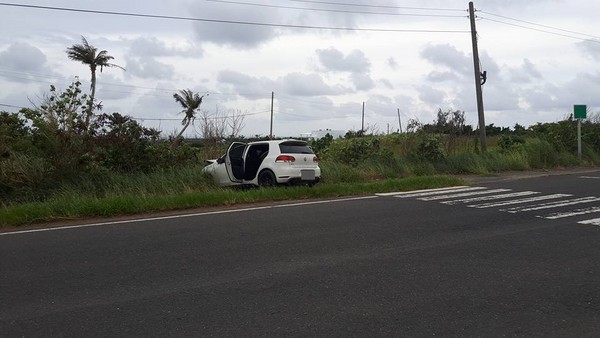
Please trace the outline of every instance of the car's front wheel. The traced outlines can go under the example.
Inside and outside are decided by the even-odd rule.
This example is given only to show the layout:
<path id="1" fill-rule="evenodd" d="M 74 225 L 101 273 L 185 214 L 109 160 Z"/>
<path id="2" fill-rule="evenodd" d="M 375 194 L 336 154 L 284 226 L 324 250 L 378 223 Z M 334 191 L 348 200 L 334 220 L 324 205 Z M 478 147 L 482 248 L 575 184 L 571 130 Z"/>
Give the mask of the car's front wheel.
<path id="1" fill-rule="evenodd" d="M 264 170 L 259 174 L 258 179 L 258 185 L 261 187 L 271 187 L 276 185 L 276 180 L 275 176 L 273 172 L 269 170 Z"/>

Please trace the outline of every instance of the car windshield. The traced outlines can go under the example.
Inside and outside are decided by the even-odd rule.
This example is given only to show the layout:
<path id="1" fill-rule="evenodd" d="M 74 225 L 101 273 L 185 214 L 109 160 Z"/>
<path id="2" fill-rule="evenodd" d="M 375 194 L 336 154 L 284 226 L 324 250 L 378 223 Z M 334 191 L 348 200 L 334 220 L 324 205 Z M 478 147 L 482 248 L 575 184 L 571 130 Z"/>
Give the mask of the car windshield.
<path id="1" fill-rule="evenodd" d="M 280 152 L 283 154 L 313 154 L 313 151 L 309 148 L 305 142 L 284 142 L 279 144 Z"/>

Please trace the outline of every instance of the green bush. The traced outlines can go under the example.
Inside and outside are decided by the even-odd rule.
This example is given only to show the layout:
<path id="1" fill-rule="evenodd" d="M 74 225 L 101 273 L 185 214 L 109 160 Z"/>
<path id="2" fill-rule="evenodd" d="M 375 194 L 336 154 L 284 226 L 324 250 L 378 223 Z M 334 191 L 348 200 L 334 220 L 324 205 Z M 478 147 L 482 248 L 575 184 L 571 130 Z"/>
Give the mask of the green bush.
<path id="1" fill-rule="evenodd" d="M 498 145 L 502 151 L 507 152 L 517 149 L 522 149 L 522 147 L 525 142 L 525 140 L 523 136 L 518 135 L 502 134 L 504 135 L 501 135 L 498 141 Z"/>
<path id="2" fill-rule="evenodd" d="M 324 161 L 325 160 L 333 161 L 355 166 L 370 159 L 380 159 L 384 156 L 391 154 L 390 150 L 382 150 L 380 146 L 380 141 L 378 137 L 362 137 L 360 138 L 342 139 L 332 142 L 323 156 Z"/>
<path id="3" fill-rule="evenodd" d="M 314 140 L 310 141 L 309 145 L 318 157 L 321 157 L 327 150 L 333 141 L 333 137 L 331 134 L 327 133 L 324 137 Z"/>
<path id="4" fill-rule="evenodd" d="M 434 135 L 425 135 L 418 144 L 415 156 L 420 159 L 426 161 L 431 161 L 433 162 L 441 160 L 446 157 L 446 153 L 442 145 L 441 141 L 439 137 Z"/>
<path id="5" fill-rule="evenodd" d="M 16 201 L 21 201 L 38 200 L 43 199 L 50 189 L 58 184 L 52 177 L 53 169 L 48 161 L 42 158 L 19 153 L 14 153 L 10 152 L 7 156 L 0 159 L 0 196 L 3 204 Z"/>
<path id="6" fill-rule="evenodd" d="M 524 149 L 526 154 L 528 163 L 531 168 L 539 169 L 540 168 L 545 168 L 556 163 L 557 161 L 556 151 L 552 145 L 548 141 L 537 139 L 528 139 L 524 145 Z"/>

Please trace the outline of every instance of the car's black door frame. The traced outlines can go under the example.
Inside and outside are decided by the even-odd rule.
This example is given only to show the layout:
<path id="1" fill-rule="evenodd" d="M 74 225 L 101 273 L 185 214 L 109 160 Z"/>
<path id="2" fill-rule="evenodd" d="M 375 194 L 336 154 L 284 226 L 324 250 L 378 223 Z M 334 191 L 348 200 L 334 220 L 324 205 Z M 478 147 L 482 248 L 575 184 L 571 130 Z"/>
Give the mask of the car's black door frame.
<path id="1" fill-rule="evenodd" d="M 229 147 L 226 156 L 225 161 L 227 173 L 231 181 L 234 182 L 241 183 L 244 177 L 244 155 L 247 144 L 239 142 L 233 142 Z"/>

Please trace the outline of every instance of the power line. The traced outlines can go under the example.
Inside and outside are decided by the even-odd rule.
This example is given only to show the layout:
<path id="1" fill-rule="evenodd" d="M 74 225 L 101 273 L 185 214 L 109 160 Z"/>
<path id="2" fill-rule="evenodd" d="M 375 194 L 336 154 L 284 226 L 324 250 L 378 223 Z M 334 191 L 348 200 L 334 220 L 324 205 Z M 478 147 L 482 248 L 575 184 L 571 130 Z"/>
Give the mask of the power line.
<path id="1" fill-rule="evenodd" d="M 304 103 L 320 105 L 325 106 L 332 106 L 333 102 L 328 103 L 326 102 L 311 101 L 311 100 L 300 99 L 283 94 L 278 94 L 278 96 L 277 100 L 280 101 L 292 101 Z M 283 97 L 280 96 L 285 96 Z"/>
<path id="2" fill-rule="evenodd" d="M 15 108 L 23 109 L 26 107 L 24 107 L 13 105 L 0 103 L 0 106 L 4 107 Z"/>
<path id="3" fill-rule="evenodd" d="M 206 0 L 206 1 L 219 3 L 252 6 L 271 8 L 288 9 L 309 11 L 328 12 L 338 13 L 355 14 L 379 15 L 398 16 L 430 17 L 462 18 L 464 18 L 464 15 L 453 15 L 431 14 L 400 13 L 380 12 L 353 11 L 347 10 L 325 9 L 314 8 L 298 7 L 275 5 L 262 4 L 245 2 L 238 1 L 220 0 Z"/>
<path id="4" fill-rule="evenodd" d="M 573 31 L 554 27 L 536 23 L 519 19 L 513 18 L 492 13 L 484 11 L 478 11 L 481 13 L 487 14 L 493 16 L 501 18 L 518 22 L 525 23 L 531 25 L 537 26 L 550 29 L 578 35 L 586 36 L 598 39 L 600 37 L 588 34 Z"/>
<path id="5" fill-rule="evenodd" d="M 346 116 L 329 116 L 325 117 L 321 116 L 309 116 L 298 114 L 284 112 L 277 110 L 274 111 L 279 114 L 292 116 L 301 117 L 308 121 L 324 120 L 335 119 L 341 119 L 354 118 L 354 116 L 344 115 Z"/>
<path id="6" fill-rule="evenodd" d="M 467 11 L 462 9 L 448 8 L 415 7 L 411 7 L 382 5 L 373 5 L 355 4 L 335 2 L 322 1 L 312 0 L 289 0 L 287 1 L 305 3 L 320 4 L 340 6 L 356 7 L 367 8 L 375 8 L 398 9 L 422 10 L 437 11 L 451 11 L 462 12 Z"/>
<path id="7" fill-rule="evenodd" d="M 155 118 L 137 117 L 129 116 L 131 119 L 143 121 L 182 121 L 182 119 L 180 118 Z M 199 119 L 202 120 L 204 119 L 209 120 L 213 120 L 226 119 L 229 117 L 225 116 L 217 116 L 213 117 L 198 117 L 194 118 L 197 120 Z M 243 117 L 263 114 L 270 113 L 270 111 L 260 111 L 262 112 L 246 113 L 238 115 Z"/>
<path id="8" fill-rule="evenodd" d="M 49 75 L 27 72 L 21 72 L 3 69 L 0 68 L 0 76 L 3 77 L 40 83 L 54 84 L 59 81 L 66 81 L 73 82 L 73 79 L 57 75 Z M 135 89 L 143 89 L 173 93 L 178 91 L 180 89 L 170 88 L 148 87 L 142 86 L 138 86 L 127 84 L 120 84 L 100 81 L 96 83 L 101 87 L 108 86 L 125 87 Z M 208 91 L 209 95 L 236 96 L 250 96 L 255 94 L 253 93 L 232 93 Z M 119 91 L 103 89 L 103 91 L 107 91 L 116 93 L 131 94 L 136 94 L 132 91 Z M 78 76 L 80 82 L 85 85 L 89 84 L 89 81 L 82 79 Z M 48 80 L 40 80 L 39 78 Z M 140 93 L 142 96 L 144 93 Z M 167 95 L 171 97 L 171 94 Z M 268 99 L 266 96 L 264 99 Z M 54 80 L 53 82 L 49 80 Z"/>
<path id="9" fill-rule="evenodd" d="M 553 32 L 545 30 L 529 27 L 517 24 L 510 23 L 498 20 L 482 17 L 480 17 L 481 20 L 485 20 L 502 24 L 521 28 L 549 34 L 565 37 L 584 41 L 588 41 L 594 43 L 600 43 L 600 40 L 596 40 L 569 35 L 561 33 Z"/>
<path id="10" fill-rule="evenodd" d="M 418 29 L 387 29 L 365 28 L 340 27 L 324 26 L 296 25 L 268 23 L 242 21 L 226 20 L 172 16 L 123 12 L 80 9 L 61 7 L 56 7 L 33 5 L 5 3 L 0 3 L 0 6 L 18 7 L 22 8 L 39 9 L 71 12 L 122 16 L 159 19 L 180 20 L 187 21 L 217 23 L 271 27 L 302 29 L 328 30 L 341 31 L 353 31 L 376 32 L 392 32 L 415 33 L 469 33 L 469 31 L 457 30 L 440 30 Z"/>

